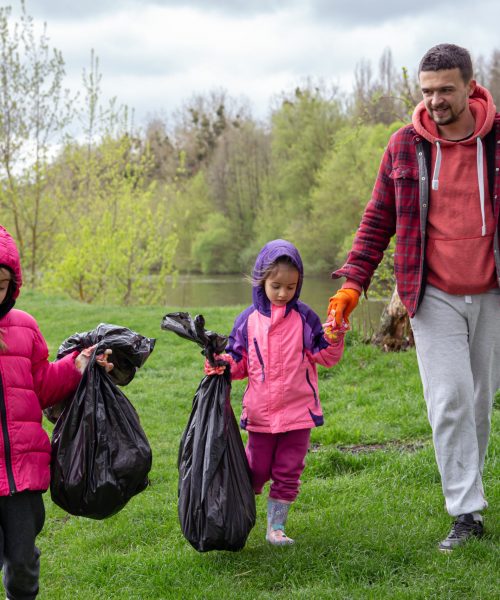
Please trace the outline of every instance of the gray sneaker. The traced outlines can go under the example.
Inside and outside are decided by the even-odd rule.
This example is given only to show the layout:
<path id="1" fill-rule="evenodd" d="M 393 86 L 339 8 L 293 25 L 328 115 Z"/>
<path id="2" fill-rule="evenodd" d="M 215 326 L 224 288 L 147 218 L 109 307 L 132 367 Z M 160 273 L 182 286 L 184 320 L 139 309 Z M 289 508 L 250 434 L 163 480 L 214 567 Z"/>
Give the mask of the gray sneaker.
<path id="1" fill-rule="evenodd" d="M 464 543 L 472 537 L 481 537 L 483 534 L 483 523 L 479 520 L 475 520 L 473 514 L 462 514 L 456 518 L 447 537 L 439 543 L 439 550 L 445 552 L 451 552 L 458 546 Z"/>

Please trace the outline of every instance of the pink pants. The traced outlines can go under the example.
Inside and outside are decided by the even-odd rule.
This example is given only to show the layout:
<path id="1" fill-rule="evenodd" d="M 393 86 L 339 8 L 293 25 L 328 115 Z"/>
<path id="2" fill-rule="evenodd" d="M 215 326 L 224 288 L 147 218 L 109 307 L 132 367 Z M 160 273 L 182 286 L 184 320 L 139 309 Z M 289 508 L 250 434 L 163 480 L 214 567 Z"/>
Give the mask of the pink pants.
<path id="1" fill-rule="evenodd" d="M 252 475 L 253 488 L 256 494 L 260 494 L 264 485 L 267 481 L 272 480 L 269 497 L 280 501 L 293 502 L 298 494 L 300 483 L 300 478 L 305 466 L 304 460 L 309 447 L 310 429 L 302 429 L 276 434 L 248 431 L 248 442 L 246 448 L 246 452 Z"/>

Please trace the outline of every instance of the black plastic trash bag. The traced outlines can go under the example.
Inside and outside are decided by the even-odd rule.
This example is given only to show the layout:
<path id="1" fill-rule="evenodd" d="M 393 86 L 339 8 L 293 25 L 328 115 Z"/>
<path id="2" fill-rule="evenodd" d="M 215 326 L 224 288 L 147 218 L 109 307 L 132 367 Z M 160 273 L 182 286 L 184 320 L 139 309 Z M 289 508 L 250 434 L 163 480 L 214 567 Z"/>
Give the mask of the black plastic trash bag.
<path id="1" fill-rule="evenodd" d="M 145 337 L 125 327 L 105 323 L 101 323 L 94 330 L 74 334 L 65 340 L 58 349 L 57 358 L 59 359 L 75 351 L 80 351 L 97 343 L 97 354 L 101 353 L 107 348 L 113 349 L 110 359 L 114 366 L 109 375 L 112 382 L 117 385 L 124 386 L 131 382 L 138 368 L 142 366 L 154 348 L 155 339 Z M 62 413 L 67 402 L 62 402 L 44 409 L 43 413 L 48 420 L 55 424 Z"/>
<path id="2" fill-rule="evenodd" d="M 137 369 L 142 366 L 153 350 L 155 339 L 145 337 L 125 327 L 101 322 L 94 330 L 83 333 L 75 333 L 64 341 L 59 347 L 57 357 L 58 359 L 76 350 L 80 350 L 98 343 L 97 354 L 101 353 L 107 348 L 112 348 L 112 355 L 110 359 L 114 366 L 109 375 L 111 380 L 117 385 L 124 386 L 131 382 L 135 375 Z"/>
<path id="3" fill-rule="evenodd" d="M 97 329 L 99 338 L 84 339 L 83 346 L 98 343 L 72 401 L 65 407 L 54 428 L 52 438 L 51 481 L 50 489 L 52 500 L 63 509 L 74 515 L 98 519 L 106 518 L 121 510 L 132 497 L 146 488 L 149 482 L 148 477 L 152 462 L 152 452 L 134 407 L 113 381 L 112 376 L 96 364 L 96 356 L 106 348 L 113 349 L 111 362 L 120 365 L 119 380 L 132 379 L 138 366 L 142 365 L 153 348 L 155 340 L 145 338 L 127 329 L 109 325 L 100 325 Z M 67 340 L 60 348 L 61 356 L 81 347 Z M 126 340 L 131 340 L 127 359 Z M 146 354 L 146 344 L 150 348 Z"/>
<path id="4" fill-rule="evenodd" d="M 195 549 L 201 552 L 212 550 L 227 550 L 236 551 L 242 549 L 255 522 L 256 514 L 255 498 L 251 482 L 249 468 L 239 430 L 230 402 L 231 385 L 229 367 L 222 374 L 203 378 L 194 397 L 191 414 L 180 443 L 178 462 L 179 476 L 178 499 L 178 513 L 183 534 Z M 226 337 L 204 330 L 204 318 L 200 315 L 193 320 L 188 313 L 169 313 L 162 319 L 161 328 L 178 334 L 195 342 L 203 348 L 203 352 L 214 365 L 213 355 L 223 352 L 227 341 Z"/>

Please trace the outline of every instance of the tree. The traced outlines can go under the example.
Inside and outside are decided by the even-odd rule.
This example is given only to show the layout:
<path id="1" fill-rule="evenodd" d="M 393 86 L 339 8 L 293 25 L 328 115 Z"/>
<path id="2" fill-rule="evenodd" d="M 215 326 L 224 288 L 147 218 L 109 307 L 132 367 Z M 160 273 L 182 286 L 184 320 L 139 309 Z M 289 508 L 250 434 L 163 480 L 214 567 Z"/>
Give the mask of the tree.
<path id="1" fill-rule="evenodd" d="M 175 138 L 176 146 L 184 155 L 184 167 L 187 177 L 196 174 L 199 169 L 208 164 L 216 148 L 220 137 L 228 127 L 237 127 L 241 118 L 244 118 L 246 110 L 244 106 L 238 106 L 228 98 L 223 90 L 211 91 L 208 96 L 196 95 L 177 112 L 176 117 Z"/>
<path id="2" fill-rule="evenodd" d="M 47 167 L 52 149 L 58 143 L 71 116 L 69 91 L 63 89 L 64 63 L 61 53 L 50 47 L 45 25 L 41 35 L 37 37 L 32 17 L 27 14 L 24 1 L 21 1 L 21 16 L 18 22 L 12 22 L 11 7 L 0 8 L 0 51 L 1 55 L 0 74 L 1 84 L 0 109 L 0 203 L 5 221 L 13 229 L 29 284 L 36 285 L 38 268 L 43 264 L 50 247 L 50 242 L 56 230 L 58 210 L 47 193 L 48 177 Z"/>
<path id="3" fill-rule="evenodd" d="M 311 192 L 311 209 L 303 235 L 297 235 L 297 242 L 303 250 L 303 259 L 309 272 L 329 272 L 334 265 L 342 264 L 345 257 L 345 249 L 358 225 L 365 206 L 369 200 L 380 162 L 380 158 L 392 132 L 399 127 L 400 123 L 390 125 L 370 125 L 346 126 L 337 133 L 335 144 L 326 157 L 323 165 L 317 175 L 317 183 Z"/>
<path id="4" fill-rule="evenodd" d="M 391 49 L 386 47 L 379 60 L 379 78 L 374 80 L 370 61 L 363 59 L 355 66 L 355 82 L 351 110 L 354 119 L 360 122 L 369 124 L 382 123 L 388 125 L 395 121 L 408 121 L 417 102 L 415 93 L 416 87 L 416 82 L 410 80 L 407 69 L 403 67 L 400 73 L 395 70 Z"/>
<path id="5" fill-rule="evenodd" d="M 500 50 L 495 49 L 492 54 L 489 62 L 488 75 L 486 85 L 493 97 L 493 99 L 497 107 L 500 106 Z"/>
<path id="6" fill-rule="evenodd" d="M 66 207 L 61 213 L 59 235 L 55 236 L 53 253 L 44 278 L 44 289 L 51 291 L 62 291 L 77 299 L 87 302 L 101 301 L 125 304 L 160 301 L 164 299 L 164 279 L 173 269 L 173 260 L 177 238 L 168 221 L 168 206 L 162 199 L 151 176 L 154 165 L 151 155 L 141 148 L 136 137 L 131 130 L 126 107 L 117 107 L 113 99 L 107 107 L 102 106 L 100 98 L 100 77 L 97 58 L 92 54 L 90 71 L 84 75 L 87 120 L 83 119 L 84 113 L 80 114 L 85 141 L 69 140 L 52 168 L 58 174 L 53 191 L 60 207 Z"/>
<path id="7" fill-rule="evenodd" d="M 336 134 L 344 122 L 341 104 L 334 89 L 330 94 L 321 87 L 309 83 L 302 88 L 296 88 L 294 92 L 283 96 L 280 106 L 273 112 L 271 120 L 271 167 L 269 173 L 269 182 L 263 187 L 262 196 L 264 200 L 261 204 L 256 225 L 256 234 L 274 231 L 275 236 L 285 237 L 295 242 L 303 235 L 304 222 L 308 222 L 312 208 L 310 193 L 317 180 L 318 174 L 334 143 Z M 260 237 L 259 242 L 269 241 Z"/>

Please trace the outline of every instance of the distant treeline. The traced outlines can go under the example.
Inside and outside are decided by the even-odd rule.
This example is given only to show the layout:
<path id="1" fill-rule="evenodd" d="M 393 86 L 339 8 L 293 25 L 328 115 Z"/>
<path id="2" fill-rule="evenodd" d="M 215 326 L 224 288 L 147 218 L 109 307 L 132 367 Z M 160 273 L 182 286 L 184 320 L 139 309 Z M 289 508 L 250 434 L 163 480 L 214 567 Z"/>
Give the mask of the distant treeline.
<path id="1" fill-rule="evenodd" d="M 12 232 L 21 250 L 26 282 L 51 292 L 63 293 L 85 301 L 131 303 L 163 301 L 165 276 L 173 272 L 228 273 L 247 272 L 259 248 L 271 238 L 284 237 L 294 242 L 302 252 L 307 272 L 325 274 L 342 262 L 371 191 L 381 155 L 391 133 L 409 119 L 419 96 L 416 80 L 404 69 L 396 69 L 389 48 L 381 56 L 376 75 L 366 60 L 356 66 L 354 90 L 348 96 L 331 86 L 311 80 L 293 90 L 283 92 L 264 123 L 252 117 L 251 107 L 240 104 L 221 90 L 193 98 L 166 120 L 154 117 L 141 129 L 134 126 L 130 110 L 114 101 L 104 106 L 100 93 L 101 75 L 97 57 L 91 52 L 90 67 L 83 72 L 81 93 L 74 98 L 65 89 L 63 56 L 51 47 L 46 31 L 37 36 L 33 22 L 23 6 L 22 17 L 14 19 L 9 8 L 0 8 L 1 93 L 0 98 L 0 222 Z M 500 51 L 495 51 L 490 60 L 477 59 L 478 78 L 500 103 Z"/>

